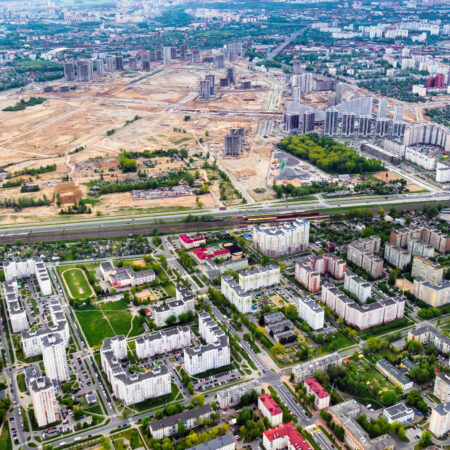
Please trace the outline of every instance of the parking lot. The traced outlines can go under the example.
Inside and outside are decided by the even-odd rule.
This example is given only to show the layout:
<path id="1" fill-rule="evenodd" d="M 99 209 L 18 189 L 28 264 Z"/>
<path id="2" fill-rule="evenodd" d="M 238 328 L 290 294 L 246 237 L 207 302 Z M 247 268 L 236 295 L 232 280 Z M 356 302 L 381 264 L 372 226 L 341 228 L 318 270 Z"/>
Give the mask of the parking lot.
<path id="1" fill-rule="evenodd" d="M 201 392 L 216 388 L 220 386 L 228 384 L 238 380 L 242 377 L 237 369 L 233 369 L 233 370 L 216 375 L 200 379 L 194 379 L 192 382 L 195 390 Z"/>

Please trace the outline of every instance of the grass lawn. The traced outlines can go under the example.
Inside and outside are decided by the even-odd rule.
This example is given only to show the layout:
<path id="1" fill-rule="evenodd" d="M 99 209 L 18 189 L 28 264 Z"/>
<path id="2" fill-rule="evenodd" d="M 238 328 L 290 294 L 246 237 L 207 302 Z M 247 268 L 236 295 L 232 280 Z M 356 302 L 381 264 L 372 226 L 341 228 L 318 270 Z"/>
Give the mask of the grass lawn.
<path id="1" fill-rule="evenodd" d="M 172 284 L 169 285 L 164 287 L 164 289 L 169 297 L 175 297 L 176 295 L 176 290 L 174 285 Z"/>
<path id="2" fill-rule="evenodd" d="M 27 391 L 25 381 L 25 377 L 24 373 L 21 373 L 17 375 L 17 381 L 19 389 L 21 392 L 25 392 Z"/>
<path id="3" fill-rule="evenodd" d="M 144 447 L 144 443 L 143 443 L 139 433 L 136 429 L 130 429 L 125 431 L 115 434 L 110 437 L 113 442 L 115 450 L 119 450 L 127 448 L 129 446 L 124 445 L 124 440 L 127 440 L 129 445 L 133 450 L 140 447 Z"/>
<path id="4" fill-rule="evenodd" d="M 91 286 L 88 281 L 85 274 L 82 269 L 76 268 L 65 268 L 60 272 L 63 279 L 67 286 L 69 296 L 76 300 L 85 300 L 89 298 L 93 295 L 93 291 Z"/>
<path id="5" fill-rule="evenodd" d="M 120 301 L 100 304 L 99 306 L 90 306 L 84 307 L 75 311 L 88 341 L 91 346 L 96 346 L 101 344 L 103 339 L 107 337 L 111 337 L 117 335 L 123 335 L 127 336 L 129 332 L 131 337 L 138 336 L 145 331 L 140 325 L 137 317 L 132 319 L 132 314 L 128 309 L 128 305 L 121 300 Z"/>
<path id="6" fill-rule="evenodd" d="M 2 427 L 2 431 L 0 435 L 0 449 L 5 450 L 12 450 L 12 443 L 9 429 L 9 425 L 7 421 L 5 422 L 4 422 Z"/>
<path id="7" fill-rule="evenodd" d="M 163 396 L 148 399 L 142 402 L 138 403 L 132 405 L 132 408 L 139 412 L 142 412 L 154 409 L 160 406 L 173 402 L 177 398 L 180 393 L 179 389 L 175 383 L 171 383 L 171 393 Z M 182 397 L 179 398 L 182 400 Z"/>

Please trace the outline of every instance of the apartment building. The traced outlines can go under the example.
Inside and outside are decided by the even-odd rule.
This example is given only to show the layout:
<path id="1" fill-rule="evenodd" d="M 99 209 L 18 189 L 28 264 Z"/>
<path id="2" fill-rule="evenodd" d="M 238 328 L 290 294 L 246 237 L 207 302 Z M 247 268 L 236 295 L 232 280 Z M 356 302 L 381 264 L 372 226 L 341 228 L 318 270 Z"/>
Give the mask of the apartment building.
<path id="1" fill-rule="evenodd" d="M 242 288 L 234 279 L 232 275 L 224 275 L 221 279 L 221 292 L 242 314 L 247 314 L 252 312 L 252 303 L 253 295 L 249 292 L 245 292 Z"/>
<path id="2" fill-rule="evenodd" d="M 408 340 L 416 340 L 420 342 L 425 345 L 430 344 L 434 345 L 437 349 L 439 351 L 443 353 L 450 353 L 450 338 L 438 331 L 430 325 L 422 325 L 415 329 L 408 331 Z"/>
<path id="3" fill-rule="evenodd" d="M 267 450 L 279 450 L 283 449 L 294 450 L 313 450 L 313 448 L 310 444 L 295 427 L 292 422 L 291 422 L 266 430 L 263 434 L 263 447 Z"/>
<path id="4" fill-rule="evenodd" d="M 42 338 L 42 356 L 46 374 L 52 381 L 60 383 L 66 381 L 69 377 L 69 370 L 66 355 L 66 348 L 65 343 L 61 337 L 57 334 L 48 334 Z"/>
<path id="5" fill-rule="evenodd" d="M 188 409 L 178 414 L 171 416 L 165 417 L 162 419 L 150 422 L 149 427 L 150 433 L 153 438 L 160 440 L 178 433 L 178 424 L 179 422 L 183 423 L 186 429 L 189 430 L 198 426 L 201 425 L 202 421 L 211 417 L 214 413 L 209 403 L 192 409 Z"/>
<path id="6" fill-rule="evenodd" d="M 313 395 L 315 400 L 314 401 L 315 409 L 320 410 L 328 407 L 330 403 L 330 395 L 322 385 L 314 378 L 307 378 L 303 383 L 306 388 L 307 395 Z"/>
<path id="7" fill-rule="evenodd" d="M 310 266 L 309 262 L 305 261 L 296 264 L 295 269 L 295 279 L 311 293 L 315 293 L 320 291 L 320 274 Z"/>
<path id="8" fill-rule="evenodd" d="M 159 397 L 171 393 L 171 377 L 167 366 L 161 365 L 153 369 L 143 373 L 130 373 L 122 367 L 122 361 L 127 357 L 126 340 L 124 336 L 118 336 L 111 338 L 104 339 L 101 351 L 101 365 L 111 386 L 114 396 L 126 405 L 138 403 L 150 398 Z"/>
<path id="9" fill-rule="evenodd" d="M 380 251 L 381 239 L 379 236 L 370 236 L 372 237 L 363 238 L 355 241 L 348 245 L 347 257 L 349 261 L 362 268 L 375 279 L 380 277 L 383 272 L 383 260 L 376 254 Z"/>
<path id="10" fill-rule="evenodd" d="M 394 366 L 386 360 L 382 359 L 376 363 L 376 369 L 394 384 L 400 386 L 404 390 L 408 390 L 413 388 L 413 382 L 407 377 L 403 371 L 398 368 Z"/>
<path id="11" fill-rule="evenodd" d="M 26 312 L 20 299 L 17 284 L 16 282 L 6 282 L 2 284 L 3 288 L 3 296 L 5 300 L 10 321 L 13 333 L 18 333 L 28 329 L 29 325 Z"/>
<path id="12" fill-rule="evenodd" d="M 197 247 L 206 246 L 206 238 L 202 236 L 189 237 L 187 234 L 180 234 L 179 236 L 179 240 L 182 246 L 186 249 L 192 249 Z"/>
<path id="13" fill-rule="evenodd" d="M 409 264 L 411 259 L 411 255 L 409 252 L 398 245 L 389 243 L 386 243 L 384 251 L 384 258 L 392 265 L 402 270 Z"/>
<path id="14" fill-rule="evenodd" d="M 434 307 L 442 306 L 450 302 L 450 281 L 446 280 L 438 284 L 434 284 L 419 278 L 414 280 L 413 287 L 413 295 L 420 300 Z"/>
<path id="15" fill-rule="evenodd" d="M 345 275 L 344 284 L 344 289 L 348 290 L 348 291 L 356 296 L 361 303 L 366 303 L 367 299 L 371 296 L 371 284 L 356 274 L 347 272 Z"/>
<path id="16" fill-rule="evenodd" d="M 304 297 L 296 296 L 294 298 L 294 302 L 297 309 L 298 315 L 301 319 L 305 321 L 313 330 L 317 330 L 324 327 L 324 320 L 325 314 L 323 308 L 319 305 L 312 299 L 308 297 Z"/>
<path id="17" fill-rule="evenodd" d="M 444 372 L 440 372 L 436 374 L 433 393 L 437 397 L 441 400 L 442 404 L 450 401 L 450 374 Z"/>
<path id="18" fill-rule="evenodd" d="M 260 387 L 260 382 L 256 381 L 252 381 L 241 385 L 234 386 L 228 389 L 219 391 L 217 393 L 217 402 L 221 409 L 225 410 L 231 407 L 238 405 L 241 401 L 242 397 L 251 393 L 252 390 L 258 391 Z"/>
<path id="19" fill-rule="evenodd" d="M 361 306 L 351 299 L 332 284 L 322 285 L 321 301 L 331 309 L 349 325 L 356 327 L 362 330 L 400 319 L 404 316 L 405 300 L 399 297 L 387 299 L 370 304 Z"/>
<path id="20" fill-rule="evenodd" d="M 135 342 L 136 350 L 136 356 L 138 359 L 142 359 L 169 352 L 189 346 L 191 342 L 191 333 L 189 327 L 185 326 L 181 327 L 181 326 L 169 330 L 157 332 L 153 334 L 149 334 L 138 337 Z"/>
<path id="21" fill-rule="evenodd" d="M 410 239 L 418 239 L 432 246 L 436 250 L 442 253 L 450 252 L 450 236 L 446 235 L 440 231 L 423 227 L 409 227 L 398 230 L 391 231 L 390 242 L 396 244 L 402 247 L 407 247 L 408 243 Z"/>
<path id="22" fill-rule="evenodd" d="M 267 417 L 271 426 L 274 427 L 282 424 L 283 418 L 283 412 L 279 406 L 271 396 L 270 394 L 263 394 L 258 397 L 258 408 L 262 413 L 266 417 Z"/>
<path id="23" fill-rule="evenodd" d="M 446 434 L 450 429 L 450 402 L 446 402 L 438 405 L 432 409 L 430 420 L 429 429 L 431 433 L 437 437 L 440 437 Z"/>
<path id="24" fill-rule="evenodd" d="M 185 314 L 190 311 L 194 311 L 195 304 L 195 300 L 192 295 L 179 300 L 173 299 L 166 302 L 161 302 L 152 306 L 151 309 L 152 313 L 152 317 L 157 327 L 161 327 L 167 325 L 167 319 L 172 316 L 175 316 L 178 321 L 180 314 Z"/>
<path id="25" fill-rule="evenodd" d="M 415 256 L 413 259 L 413 262 L 411 274 L 414 278 L 420 278 L 433 284 L 438 284 L 442 282 L 444 272 L 443 267 L 439 264 L 431 261 L 423 257 L 419 256 Z"/>
<path id="26" fill-rule="evenodd" d="M 151 269 L 144 270 L 135 272 L 132 267 L 127 266 L 118 268 L 116 268 L 108 261 L 100 264 L 100 273 L 102 274 L 104 281 L 109 283 L 114 288 L 124 288 L 130 286 L 136 286 L 153 282 L 156 278 L 155 272 Z"/>
<path id="27" fill-rule="evenodd" d="M 334 422 L 343 428 L 345 433 L 345 442 L 348 447 L 357 450 L 380 449 L 394 449 L 394 442 L 387 434 L 371 440 L 369 435 L 359 424 L 357 420 L 362 413 L 361 406 L 354 400 L 350 400 L 330 407 L 329 411 Z"/>
<path id="28" fill-rule="evenodd" d="M 280 283 L 280 267 L 276 265 L 269 265 L 264 267 L 254 269 L 239 273 L 239 284 L 243 291 L 246 292 L 253 290 L 264 288 Z"/>
<path id="29" fill-rule="evenodd" d="M 194 375 L 212 369 L 229 365 L 231 360 L 230 353 L 230 348 L 227 336 L 224 332 L 210 316 L 206 313 L 199 313 L 199 332 L 207 344 L 201 346 L 184 348 L 184 364 L 186 372 L 190 375 Z"/>
<path id="30" fill-rule="evenodd" d="M 4 269 L 5 279 L 7 283 L 14 281 L 35 276 L 37 280 L 42 296 L 48 296 L 52 294 L 52 285 L 46 267 L 41 258 L 37 257 L 28 259 L 9 261 L 4 262 Z"/>
<path id="31" fill-rule="evenodd" d="M 414 420 L 414 412 L 413 408 L 408 407 L 403 403 L 398 403 L 390 407 L 384 409 L 383 413 L 383 417 L 387 419 L 387 421 L 391 424 L 395 422 L 400 422 L 403 424 Z"/>
<path id="32" fill-rule="evenodd" d="M 210 441 L 203 443 L 197 445 L 191 448 L 191 450 L 235 450 L 236 446 L 236 442 L 230 434 L 226 434 Z"/>
<path id="33" fill-rule="evenodd" d="M 311 255 L 306 258 L 309 262 L 311 267 L 315 270 L 322 275 L 326 273 L 330 274 L 333 278 L 338 279 L 344 279 L 346 270 L 346 262 L 341 258 L 336 255 L 332 254 L 326 254 L 324 255 Z"/>
<path id="34" fill-rule="evenodd" d="M 256 249 L 271 257 L 279 257 L 298 253 L 308 248 L 309 240 L 310 225 L 308 221 L 299 218 L 291 223 L 285 223 L 278 226 L 258 225 L 253 228 L 253 242 Z"/>
<path id="35" fill-rule="evenodd" d="M 38 425 L 41 428 L 58 421 L 59 419 L 59 413 L 58 404 L 56 398 L 55 389 L 50 379 L 46 376 L 33 379 L 30 384 L 30 394 L 34 410 L 34 414 Z"/>
<path id="36" fill-rule="evenodd" d="M 407 247 L 408 252 L 413 256 L 420 256 L 426 258 L 433 258 L 435 254 L 434 247 L 425 242 L 420 239 L 416 238 L 412 238 L 408 240 Z"/>
<path id="37" fill-rule="evenodd" d="M 335 353 L 323 356 L 310 361 L 305 362 L 297 365 L 292 368 L 292 373 L 294 374 L 294 378 L 297 383 L 300 383 L 309 378 L 311 378 L 316 370 L 321 370 L 326 371 L 329 366 L 334 366 L 342 364 L 342 359 L 336 351 Z"/>

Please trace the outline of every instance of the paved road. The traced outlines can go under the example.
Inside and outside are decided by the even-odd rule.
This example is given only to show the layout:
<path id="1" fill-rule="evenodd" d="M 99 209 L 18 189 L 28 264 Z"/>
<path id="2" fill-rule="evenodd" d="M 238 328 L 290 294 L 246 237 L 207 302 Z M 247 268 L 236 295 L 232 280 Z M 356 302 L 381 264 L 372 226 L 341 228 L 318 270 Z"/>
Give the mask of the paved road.
<path id="1" fill-rule="evenodd" d="M 302 33 L 303 33 L 306 28 L 306 26 L 298 31 L 293 33 L 288 37 L 278 46 L 267 55 L 266 59 L 269 60 L 273 59 L 275 57 L 291 43 L 296 37 Z"/>

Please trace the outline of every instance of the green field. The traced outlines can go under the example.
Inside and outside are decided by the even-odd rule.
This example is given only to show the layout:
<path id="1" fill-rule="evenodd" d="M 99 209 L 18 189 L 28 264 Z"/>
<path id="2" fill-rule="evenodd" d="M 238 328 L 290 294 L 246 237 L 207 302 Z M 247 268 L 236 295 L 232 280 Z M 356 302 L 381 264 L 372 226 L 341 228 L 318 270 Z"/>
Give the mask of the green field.
<path id="1" fill-rule="evenodd" d="M 133 337 L 142 334 L 144 330 L 138 321 L 138 317 L 133 318 L 131 313 L 128 309 L 127 304 L 121 300 L 116 302 L 106 303 L 95 306 L 91 305 L 75 310 L 75 312 L 90 346 L 99 346 L 105 338 L 123 334 L 127 337 Z"/>
<path id="2" fill-rule="evenodd" d="M 60 273 L 66 285 L 68 291 L 68 295 L 75 300 L 85 300 L 93 296 L 93 292 L 92 288 L 87 279 L 85 274 L 82 269 L 78 268 L 63 268 Z"/>
<path id="3" fill-rule="evenodd" d="M 10 435 L 8 421 L 4 422 L 2 427 L 2 431 L 0 435 L 0 449 L 5 450 L 12 450 L 12 444 L 11 437 Z"/>

